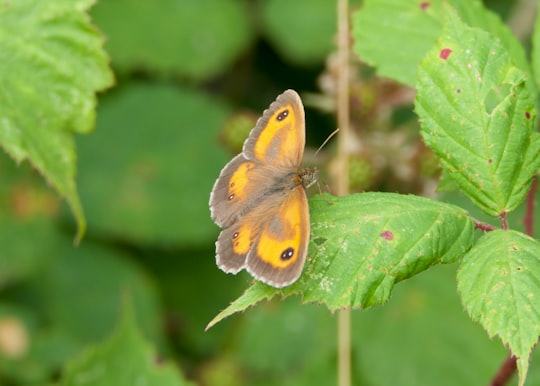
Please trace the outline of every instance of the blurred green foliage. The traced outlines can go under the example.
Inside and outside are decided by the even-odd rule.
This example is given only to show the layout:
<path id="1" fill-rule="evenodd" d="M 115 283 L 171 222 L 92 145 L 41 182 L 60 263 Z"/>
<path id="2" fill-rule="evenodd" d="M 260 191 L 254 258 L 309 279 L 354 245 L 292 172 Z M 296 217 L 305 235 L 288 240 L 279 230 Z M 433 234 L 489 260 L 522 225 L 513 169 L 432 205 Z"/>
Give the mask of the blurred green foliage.
<path id="1" fill-rule="evenodd" d="M 89 384 L 127 385 L 115 373 L 92 384 L 92 369 L 125 357 L 125 365 L 167 374 L 150 378 L 154 384 L 185 384 L 184 377 L 201 386 L 335 384 L 336 375 L 336 319 L 324 306 L 302 305 L 299 298 L 268 302 L 235 316 L 204 332 L 205 325 L 244 290 L 251 279 L 248 274 L 225 275 L 214 264 L 214 243 L 219 231 L 209 217 L 208 200 L 213 182 L 231 155 L 220 142 L 222 128 L 233 113 L 248 107 L 256 117 L 286 87 L 305 93 L 308 142 L 318 146 L 335 126 L 332 116 L 312 107 L 326 107 L 335 72 L 328 57 L 334 51 L 335 3 L 327 0 L 286 1 L 282 0 L 101 0 L 90 9 L 90 20 L 104 36 L 117 81 L 114 87 L 99 94 L 95 133 L 76 136 L 77 186 L 89 229 L 78 247 L 72 243 L 77 230 L 68 208 L 34 168 L 25 162 L 19 165 L 5 155 L 0 156 L 0 290 L 0 385 Z M 489 340 L 483 330 L 466 316 L 455 291 L 455 266 L 437 267 L 400 285 L 388 305 L 353 313 L 353 383 L 375 385 L 446 385 L 486 383 L 507 353 L 499 342 Z M 387 130 L 383 142 L 377 133 L 368 144 L 379 152 L 409 160 L 417 145 L 407 145 L 410 137 L 417 139 L 418 127 L 410 115 L 389 128 L 400 108 L 412 109 L 412 98 L 396 106 L 406 93 L 405 88 L 378 80 L 366 69 L 358 66 L 359 89 L 374 98 L 370 105 L 362 99 L 362 93 L 352 95 L 360 99 L 353 112 L 367 134 Z M 363 172 L 378 181 L 374 188 L 418 192 L 418 180 L 400 181 L 396 169 L 385 167 L 364 149 L 359 160 L 378 165 Z M 0 18 L 18 6 L 17 1 L 0 2 Z M 539 366 L 531 365 L 530 384 L 540 378 Z M 448 195 L 448 200 L 470 209 L 463 197 Z M 332 154 L 332 144 L 317 162 L 325 162 Z M 92 1 L 79 1 L 81 15 Z M 47 0 L 62 7 L 71 0 Z M 133 304 L 133 316 L 125 305 L 127 297 Z M 45 25 L 44 32 L 54 32 L 54 23 Z M 320 87 L 327 98 L 312 96 Z M 11 32 L 0 24 L 0 37 Z M 37 5 L 42 0 L 26 0 L 27 5 Z M 393 151 L 395 145 L 412 152 Z M 24 30 L 24 16 L 17 24 Z M 183 374 L 171 369 L 171 361 Z M 404 165 L 394 159 L 387 164 Z M 408 134 L 396 134 L 398 127 Z"/>

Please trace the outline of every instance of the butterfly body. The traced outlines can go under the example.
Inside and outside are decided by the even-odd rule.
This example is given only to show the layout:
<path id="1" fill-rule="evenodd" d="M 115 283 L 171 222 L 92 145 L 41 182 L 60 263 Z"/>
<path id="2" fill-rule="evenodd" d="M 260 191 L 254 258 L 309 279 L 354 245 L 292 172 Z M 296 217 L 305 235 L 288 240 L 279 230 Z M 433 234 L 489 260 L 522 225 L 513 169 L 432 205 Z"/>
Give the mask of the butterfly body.
<path id="1" fill-rule="evenodd" d="M 305 142 L 305 129 L 303 105 L 297 93 L 292 90 L 287 90 L 277 98 L 263 114 L 245 142 L 242 153 L 233 158 L 222 170 L 213 188 L 210 199 L 211 216 L 215 223 L 223 228 L 216 243 L 216 263 L 224 271 L 233 274 L 245 269 L 258 280 L 278 288 L 291 284 L 300 276 L 307 253 L 310 229 L 306 188 L 315 182 L 318 176 L 316 169 L 300 168 Z"/>

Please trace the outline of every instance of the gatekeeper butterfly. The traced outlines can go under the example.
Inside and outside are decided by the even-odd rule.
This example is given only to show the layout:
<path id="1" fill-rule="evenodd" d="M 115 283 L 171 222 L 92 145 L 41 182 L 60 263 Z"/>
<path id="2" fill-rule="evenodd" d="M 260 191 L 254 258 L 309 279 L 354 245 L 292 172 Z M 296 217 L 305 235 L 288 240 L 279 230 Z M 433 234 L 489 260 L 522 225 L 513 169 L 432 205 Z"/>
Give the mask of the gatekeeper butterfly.
<path id="1" fill-rule="evenodd" d="M 309 210 L 306 191 L 318 178 L 317 169 L 300 168 L 305 144 L 305 125 L 303 104 L 298 94 L 292 90 L 287 90 L 279 96 L 262 115 L 244 143 L 242 152 L 231 160 L 223 169 L 214 185 L 210 198 L 211 217 L 222 229 L 216 244 L 216 259 L 218 267 L 226 272 L 236 274 L 244 268 L 256 279 L 277 288 L 285 287 L 296 281 L 301 274 L 306 258 L 310 234 Z"/>

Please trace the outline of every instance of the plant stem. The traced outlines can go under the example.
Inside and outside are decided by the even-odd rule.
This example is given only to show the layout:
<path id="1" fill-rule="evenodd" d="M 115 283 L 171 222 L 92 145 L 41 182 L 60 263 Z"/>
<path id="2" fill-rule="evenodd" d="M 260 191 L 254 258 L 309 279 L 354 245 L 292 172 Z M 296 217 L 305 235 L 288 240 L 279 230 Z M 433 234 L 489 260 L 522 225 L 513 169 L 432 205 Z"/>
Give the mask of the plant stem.
<path id="1" fill-rule="evenodd" d="M 338 148 L 339 166 L 336 181 L 337 194 L 341 196 L 349 194 L 348 161 L 347 146 L 350 136 L 349 90 L 349 34 L 348 11 L 348 0 L 337 0 L 338 10 L 338 58 L 339 62 L 338 69 L 337 102 L 337 122 L 339 130 L 338 137 Z"/>
<path id="2" fill-rule="evenodd" d="M 537 180 L 536 175 L 533 180 L 532 184 L 527 196 L 526 203 L 526 211 L 523 220 L 524 225 L 525 229 L 525 233 L 533 238 L 534 230 L 534 216 L 535 202 L 535 198 L 537 187 Z"/>
<path id="3" fill-rule="evenodd" d="M 494 231 L 492 230 L 498 229 L 490 224 L 482 222 L 477 220 L 473 220 L 475 229 L 479 229 L 485 232 Z"/>
<path id="4" fill-rule="evenodd" d="M 505 361 L 502 365 L 490 384 L 490 386 L 502 386 L 506 384 L 515 372 L 516 368 L 516 356 L 510 355 Z"/>
<path id="5" fill-rule="evenodd" d="M 343 309 L 338 312 L 338 386 L 351 386 L 351 342 L 350 344 L 351 336 L 351 319 L 350 310 L 349 308 Z"/>
<path id="6" fill-rule="evenodd" d="M 507 216 L 507 212 L 502 212 L 499 216 L 501 220 L 501 225 L 503 230 L 507 230 L 509 229 Z"/>
<path id="7" fill-rule="evenodd" d="M 337 114 L 338 126 L 340 130 L 338 138 L 338 143 L 339 171 L 336 177 L 337 195 L 347 195 L 349 191 L 348 170 L 348 157 L 346 144 L 349 136 L 349 43 L 348 0 L 337 0 L 338 50 L 339 65 L 338 66 L 338 77 Z M 350 309 L 339 310 L 338 317 L 338 386 L 351 386 L 351 318 Z"/>

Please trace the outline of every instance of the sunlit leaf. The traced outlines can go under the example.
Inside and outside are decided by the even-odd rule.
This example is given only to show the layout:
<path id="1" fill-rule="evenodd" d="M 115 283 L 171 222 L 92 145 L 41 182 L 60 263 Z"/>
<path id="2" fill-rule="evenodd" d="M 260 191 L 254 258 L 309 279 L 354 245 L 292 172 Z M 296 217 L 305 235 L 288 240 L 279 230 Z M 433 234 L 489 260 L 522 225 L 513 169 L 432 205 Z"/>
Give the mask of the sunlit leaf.
<path id="1" fill-rule="evenodd" d="M 466 255 L 463 260 L 458 275 L 458 288 L 464 305 L 473 320 L 478 321 L 491 336 L 498 336 L 518 359 L 517 363 L 520 375 L 520 386 L 525 382 L 530 354 L 540 335 L 540 262 L 538 258 L 540 254 L 540 244 L 535 240 L 519 232 L 497 230 L 484 235 Z"/>
<path id="2" fill-rule="evenodd" d="M 234 313 L 245 309 L 261 300 L 279 294 L 286 296 L 299 293 L 306 302 L 325 303 L 331 311 L 345 307 L 364 308 L 384 303 L 388 300 L 396 283 L 415 275 L 436 264 L 450 263 L 461 257 L 471 246 L 473 239 L 473 224 L 465 212 L 456 207 L 419 197 L 385 193 L 365 193 L 345 197 L 317 196 L 310 201 L 311 219 L 311 241 L 308 260 L 300 280 L 289 287 L 278 290 L 258 282 L 249 287 L 244 294 L 216 317 L 209 326 Z"/>
<path id="3" fill-rule="evenodd" d="M 485 212 L 493 216 L 515 209 L 523 200 L 530 186 L 533 177 L 540 166 L 540 137 L 535 129 L 536 114 L 535 99 L 527 90 L 528 79 L 525 73 L 516 67 L 508 51 L 491 35 L 477 28 L 471 28 L 460 21 L 457 15 L 448 8 L 447 19 L 444 30 L 436 45 L 426 56 L 419 67 L 416 106 L 416 110 L 421 119 L 423 138 L 439 157 L 442 166 L 470 199 Z"/>

